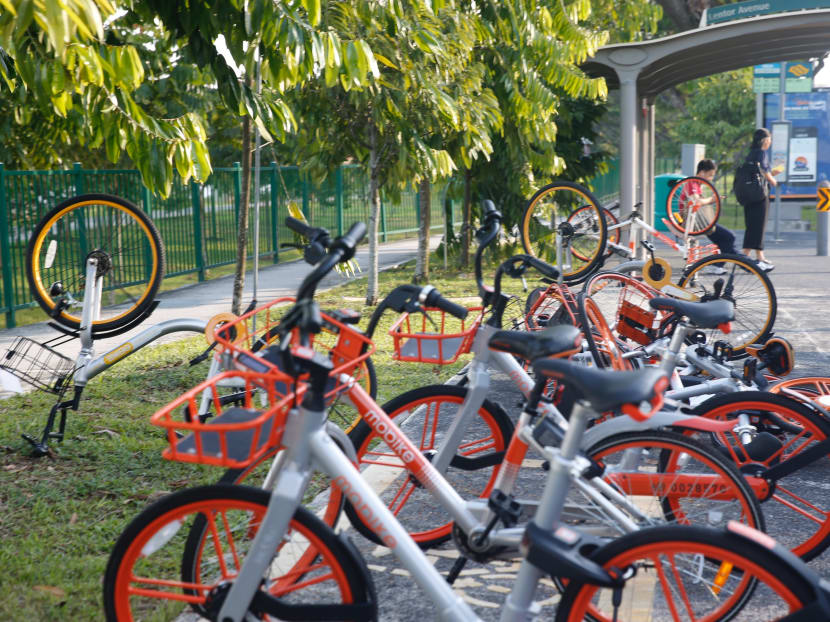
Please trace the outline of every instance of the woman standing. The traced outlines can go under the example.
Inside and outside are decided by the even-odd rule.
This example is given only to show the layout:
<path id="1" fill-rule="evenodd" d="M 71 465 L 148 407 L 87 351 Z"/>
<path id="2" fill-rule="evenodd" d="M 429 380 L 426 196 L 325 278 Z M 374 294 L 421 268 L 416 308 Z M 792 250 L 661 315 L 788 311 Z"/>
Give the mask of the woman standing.
<path id="1" fill-rule="evenodd" d="M 760 201 L 744 205 L 745 227 L 743 246 L 743 253 L 748 256 L 751 250 L 755 250 L 759 268 L 768 272 L 774 270 L 774 265 L 767 261 L 764 255 L 764 236 L 769 206 L 769 195 L 768 190 L 764 198 Z M 769 159 L 767 151 L 771 143 L 771 136 L 769 131 L 763 127 L 754 131 L 751 148 L 745 162 L 758 164 L 764 176 L 769 184 L 774 187 L 778 184 L 770 171 Z"/>

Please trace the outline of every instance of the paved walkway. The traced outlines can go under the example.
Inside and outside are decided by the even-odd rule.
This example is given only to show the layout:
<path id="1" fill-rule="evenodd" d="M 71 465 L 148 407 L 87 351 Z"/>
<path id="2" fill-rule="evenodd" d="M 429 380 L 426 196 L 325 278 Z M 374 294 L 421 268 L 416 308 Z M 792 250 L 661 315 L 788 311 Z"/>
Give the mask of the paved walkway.
<path id="1" fill-rule="evenodd" d="M 227 276 L 164 292 L 156 296 L 161 302 L 150 318 L 138 327 L 125 334 L 95 342 L 95 354 L 103 354 L 150 327 L 165 321 L 190 317 L 203 323 L 218 313 L 231 311 L 233 276 Z M 300 283 L 313 268 L 301 260 L 281 264 L 262 266 L 259 273 L 258 300 L 263 303 L 274 298 L 295 294 Z M 408 239 L 381 244 L 379 250 L 379 269 L 388 269 L 415 258 L 417 250 L 417 239 Z M 40 342 L 56 337 L 59 333 L 45 322 L 0 331 L 0 352 L 4 351 L 17 336 L 25 336 Z M 57 348 L 59 352 L 74 359 L 80 349 L 80 340 L 73 340 Z M 320 289 L 328 288 L 344 283 L 349 279 L 333 273 L 322 281 Z M 356 258 L 364 273 L 368 268 L 368 249 L 364 244 L 357 253 Z M 188 336 L 193 333 L 176 332 L 168 334 L 156 340 L 153 344 L 171 342 Z M 246 306 L 252 297 L 252 271 L 246 274 L 243 302 Z M 11 389 L 5 376 L 0 376 L 0 394 L 4 385 Z M 441 238 L 437 235 L 431 239 L 431 247 L 435 247 Z"/>

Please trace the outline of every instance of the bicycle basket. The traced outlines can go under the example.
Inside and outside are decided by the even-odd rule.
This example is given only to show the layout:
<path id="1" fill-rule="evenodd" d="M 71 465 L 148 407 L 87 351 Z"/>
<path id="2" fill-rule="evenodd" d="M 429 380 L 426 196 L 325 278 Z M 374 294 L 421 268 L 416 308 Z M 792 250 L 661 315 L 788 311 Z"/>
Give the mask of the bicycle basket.
<path id="1" fill-rule="evenodd" d="M 706 244 L 704 245 L 696 245 L 689 248 L 687 260 L 687 265 L 694 263 L 703 258 L 711 255 L 720 253 L 719 247 L 715 244 Z"/>
<path id="2" fill-rule="evenodd" d="M 273 356 L 270 347 L 278 343 L 279 326 L 283 317 L 293 306 L 294 298 L 287 297 L 276 299 L 216 329 L 217 352 L 229 354 L 236 368 L 259 373 L 283 373 L 280 357 Z M 332 361 L 334 368 L 329 374 L 331 381 L 326 389 L 326 399 L 336 397 L 346 386 L 342 374 L 360 381 L 366 376 L 366 367 L 362 364 L 374 351 L 374 346 L 369 338 L 354 327 L 344 324 L 322 311 L 323 327 L 321 333 L 311 336 L 311 345 L 316 351 L 326 355 Z M 292 348 L 299 346 L 299 333 L 295 330 L 292 336 Z"/>
<path id="3" fill-rule="evenodd" d="M 626 283 L 620 293 L 616 329 L 617 333 L 622 337 L 633 341 L 641 345 L 646 345 L 652 342 L 657 336 L 664 314 L 651 308 L 648 301 L 655 296 L 640 288 Z"/>
<path id="4" fill-rule="evenodd" d="M 417 362 L 438 365 L 446 365 L 455 362 L 461 355 L 469 352 L 475 333 L 483 318 L 483 306 L 467 308 L 469 312 L 475 316 L 473 320 L 461 320 L 439 309 L 433 308 L 424 308 L 423 313 L 403 313 L 392 325 L 388 332 L 393 339 L 394 353 L 392 358 L 406 362 Z"/>
<path id="5" fill-rule="evenodd" d="M 152 415 L 150 423 L 166 429 L 169 446 L 163 453 L 164 458 L 175 461 L 206 464 L 230 468 L 243 468 L 256 461 L 272 448 L 279 446 L 284 428 L 285 418 L 294 400 L 293 379 L 279 372 L 264 374 L 239 371 L 226 371 L 210 378 L 185 393 Z M 229 381 L 237 387 L 239 399 L 230 404 L 223 401 L 220 387 Z M 208 392 L 211 399 L 213 416 L 204 420 L 198 415 L 203 392 Z M 182 418 L 182 410 L 187 415 Z"/>
<path id="6" fill-rule="evenodd" d="M 63 393 L 68 385 L 75 368 L 73 361 L 50 347 L 25 337 L 17 337 L 5 353 L 0 362 L 0 367 L 24 381 L 42 390 L 59 395 Z"/>

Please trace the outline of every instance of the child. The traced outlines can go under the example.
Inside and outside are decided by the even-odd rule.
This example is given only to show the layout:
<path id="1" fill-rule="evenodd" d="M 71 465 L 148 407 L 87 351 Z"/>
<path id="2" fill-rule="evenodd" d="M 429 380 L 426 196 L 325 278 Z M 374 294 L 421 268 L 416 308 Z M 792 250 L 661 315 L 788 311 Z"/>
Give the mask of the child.
<path id="1" fill-rule="evenodd" d="M 716 223 L 715 226 L 707 235 L 711 242 L 717 245 L 721 253 L 732 254 L 738 254 L 735 245 L 735 236 L 728 229 Z M 710 182 L 714 179 L 717 168 L 713 160 L 709 159 L 703 159 L 697 164 L 696 176 Z M 702 193 L 699 182 L 691 181 L 684 184 L 683 193 L 687 195 L 701 195 Z M 704 273 L 719 274 L 725 274 L 727 270 L 717 265 L 711 265 L 704 268 Z M 701 199 L 703 204 L 714 201 L 714 198 Z"/>

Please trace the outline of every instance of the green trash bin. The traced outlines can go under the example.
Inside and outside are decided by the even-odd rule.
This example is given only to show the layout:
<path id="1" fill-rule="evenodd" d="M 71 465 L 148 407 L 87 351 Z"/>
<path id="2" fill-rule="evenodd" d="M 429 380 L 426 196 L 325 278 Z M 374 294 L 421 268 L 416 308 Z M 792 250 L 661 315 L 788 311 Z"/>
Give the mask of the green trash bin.
<path id="1" fill-rule="evenodd" d="M 654 194 L 655 198 L 655 215 L 654 226 L 658 231 L 669 231 L 662 219 L 666 218 L 667 213 L 666 208 L 669 193 L 674 185 L 671 182 L 684 179 L 685 176 L 677 174 L 663 174 L 655 177 L 655 190 Z"/>

